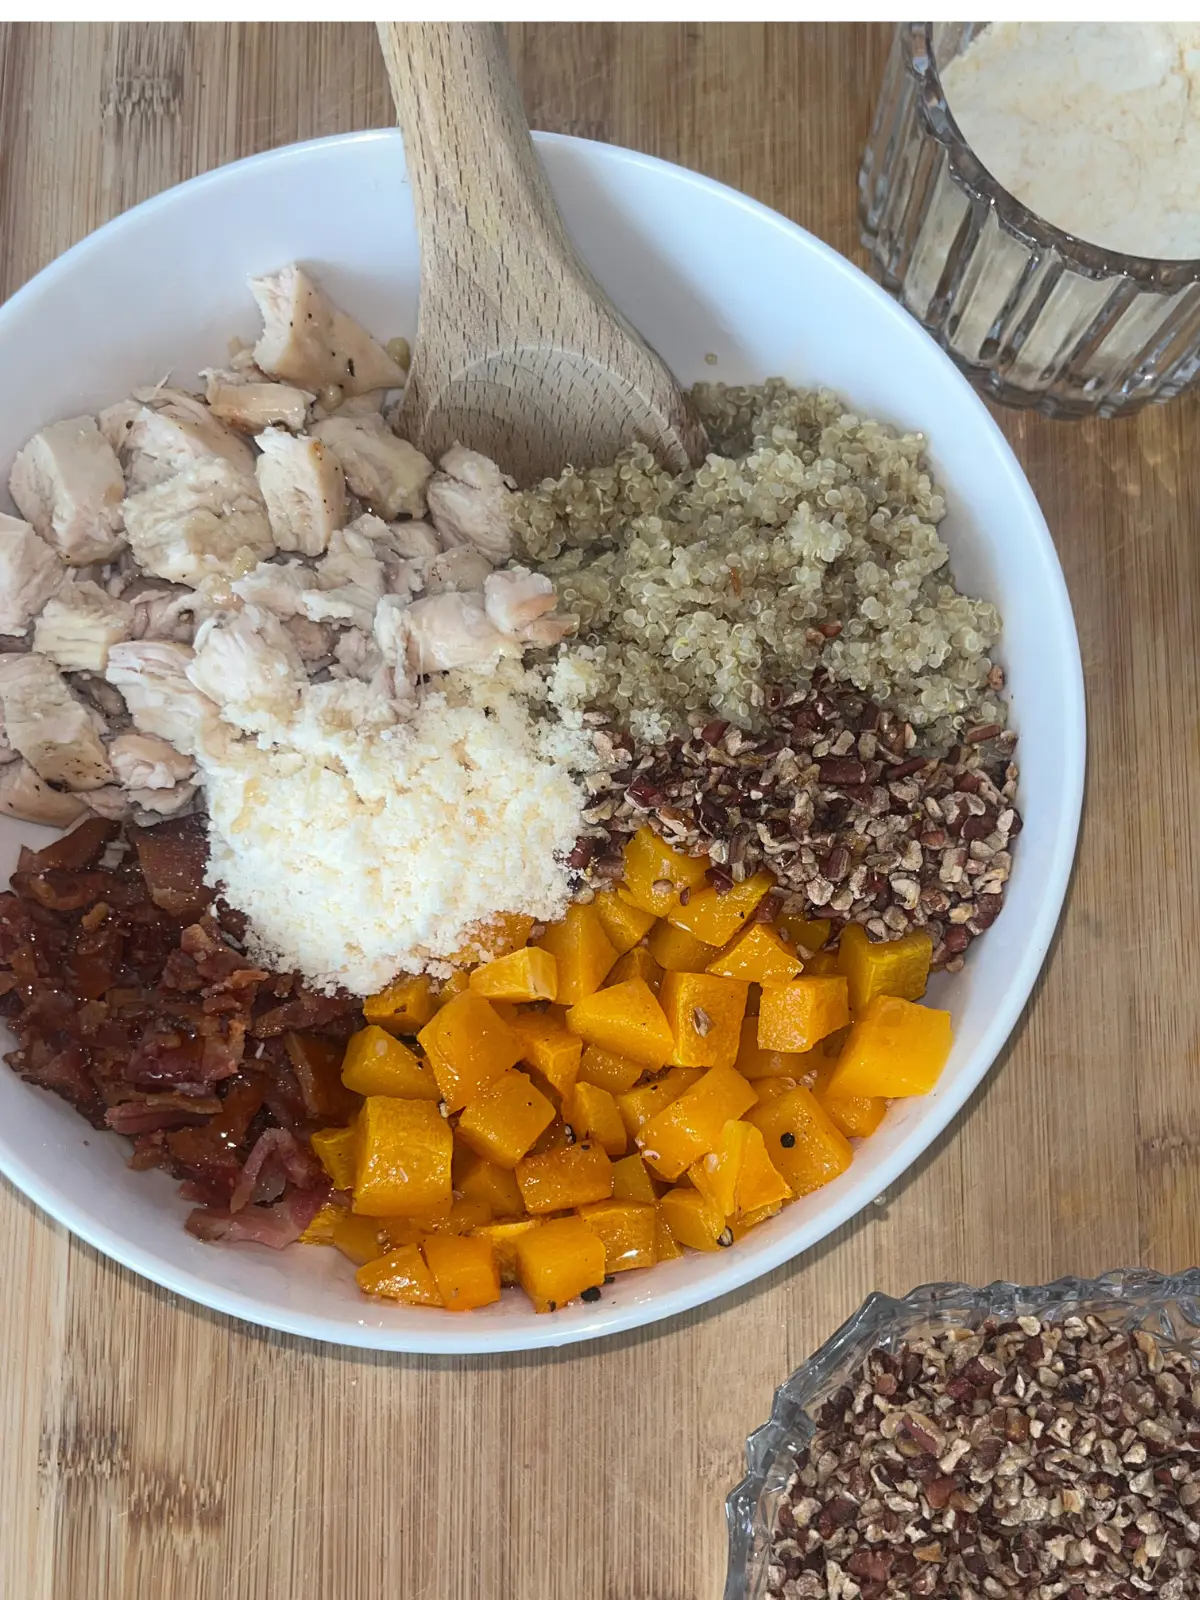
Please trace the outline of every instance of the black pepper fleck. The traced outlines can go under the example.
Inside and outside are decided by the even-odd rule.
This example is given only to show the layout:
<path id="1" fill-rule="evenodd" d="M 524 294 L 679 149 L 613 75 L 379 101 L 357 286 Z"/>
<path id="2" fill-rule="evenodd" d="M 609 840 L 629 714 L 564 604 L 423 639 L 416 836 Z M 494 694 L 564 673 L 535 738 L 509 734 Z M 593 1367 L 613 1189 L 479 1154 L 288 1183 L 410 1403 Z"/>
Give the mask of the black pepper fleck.
<path id="1" fill-rule="evenodd" d="M 597 1286 L 593 1286 L 583 1289 L 580 1297 L 583 1301 L 591 1303 L 598 1301 L 601 1297 L 601 1289 Z"/>
<path id="2" fill-rule="evenodd" d="M 789 1149 L 795 1146 L 796 1140 L 795 1135 L 790 1132 L 784 1132 L 780 1137 L 780 1145 Z"/>

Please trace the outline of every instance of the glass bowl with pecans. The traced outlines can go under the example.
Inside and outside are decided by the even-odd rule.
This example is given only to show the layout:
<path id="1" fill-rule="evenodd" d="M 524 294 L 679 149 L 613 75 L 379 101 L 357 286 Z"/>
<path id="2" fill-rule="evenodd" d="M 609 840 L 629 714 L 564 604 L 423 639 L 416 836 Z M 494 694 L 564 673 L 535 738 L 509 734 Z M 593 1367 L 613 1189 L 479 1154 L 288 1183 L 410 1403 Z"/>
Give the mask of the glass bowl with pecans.
<path id="1" fill-rule="evenodd" d="M 959 1600 L 1018 1594 L 1025 1600 L 1090 1600 L 1095 1596 L 1187 1600 L 1200 1590 L 1200 1269 L 1169 1276 L 1132 1268 L 1089 1280 L 1068 1277 L 1044 1286 L 934 1284 L 900 1300 L 875 1293 L 777 1392 L 771 1420 L 748 1439 L 748 1475 L 727 1500 L 731 1552 L 724 1600 L 897 1600 L 911 1596 L 952 1596 Z"/>

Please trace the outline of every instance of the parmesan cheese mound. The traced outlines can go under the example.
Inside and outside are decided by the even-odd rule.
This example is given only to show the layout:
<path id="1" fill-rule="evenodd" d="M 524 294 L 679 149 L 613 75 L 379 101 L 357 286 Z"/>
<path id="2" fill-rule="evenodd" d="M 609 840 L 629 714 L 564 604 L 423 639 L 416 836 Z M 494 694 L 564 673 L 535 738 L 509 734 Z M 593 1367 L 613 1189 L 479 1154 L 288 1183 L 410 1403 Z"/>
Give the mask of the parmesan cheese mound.
<path id="1" fill-rule="evenodd" d="M 592 765 L 583 731 L 535 722 L 520 684 L 527 675 L 511 662 L 484 674 L 448 673 L 403 721 L 363 683 L 351 681 L 309 685 L 294 713 L 257 737 L 230 741 L 201 755 L 210 817 L 210 881 L 252 922 L 252 954 L 274 968 L 299 970 L 316 988 L 366 994 L 379 990 L 400 971 L 422 971 L 463 946 L 469 927 L 508 910 L 550 921 L 564 914 L 569 896 L 564 858 L 580 832 L 583 796 L 571 773 Z"/>

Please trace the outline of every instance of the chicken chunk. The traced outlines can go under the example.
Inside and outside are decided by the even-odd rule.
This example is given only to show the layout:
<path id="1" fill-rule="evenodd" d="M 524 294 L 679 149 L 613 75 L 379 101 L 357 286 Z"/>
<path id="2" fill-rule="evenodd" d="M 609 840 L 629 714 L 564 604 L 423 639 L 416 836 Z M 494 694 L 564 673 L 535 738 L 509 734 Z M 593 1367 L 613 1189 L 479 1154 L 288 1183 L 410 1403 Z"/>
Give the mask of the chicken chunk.
<path id="1" fill-rule="evenodd" d="M 133 804 L 127 791 L 117 784 L 109 784 L 101 788 L 89 791 L 86 796 L 87 807 L 92 812 L 110 821 L 121 822 L 131 818 L 133 814 Z"/>
<path id="2" fill-rule="evenodd" d="M 9 480 L 10 493 L 22 516 L 56 549 L 64 561 L 75 567 L 112 559 L 124 546 L 122 501 L 126 490 L 119 460 L 91 416 L 82 416 L 55 423 L 36 434 L 17 455 Z"/>
<path id="3" fill-rule="evenodd" d="M 224 718 L 245 731 L 258 732 L 268 730 L 277 719 L 288 717 L 296 708 L 307 677 L 304 665 L 280 620 L 268 611 L 247 605 L 240 613 L 210 619 L 197 633 L 194 656 L 186 668 L 189 682 L 218 705 Z"/>
<path id="4" fill-rule="evenodd" d="M 54 551 L 29 523 L 0 513 L 0 635 L 25 635 L 31 622 L 62 583 L 66 574 L 66 568 Z"/>
<path id="5" fill-rule="evenodd" d="M 216 574 L 234 575 L 273 553 L 275 547 L 267 512 L 255 478 L 238 472 L 221 459 L 199 462 L 165 482 L 136 494 L 125 502 L 125 520 L 131 549 L 143 570 L 158 577 L 196 587 L 205 577 Z"/>
<path id="6" fill-rule="evenodd" d="M 434 473 L 432 464 L 408 442 L 397 437 L 378 414 L 362 417 L 333 417 L 313 425 L 312 434 L 329 447 L 340 461 L 349 487 L 382 519 L 388 522 L 402 515 L 421 517 L 426 510 L 425 487 Z"/>
<path id="7" fill-rule="evenodd" d="M 43 655 L 31 654 L 0 656 L 0 706 L 9 743 L 47 784 L 63 786 L 74 792 L 98 788 L 112 781 L 111 769 L 95 723 L 100 721 L 74 693 L 53 663 Z"/>
<path id="8" fill-rule="evenodd" d="M 244 576 L 233 580 L 231 587 L 236 595 L 243 601 L 270 611 L 282 621 L 301 615 L 301 598 L 308 591 L 317 588 L 316 576 L 312 569 L 299 562 L 280 564 L 273 562 L 262 562 Z"/>
<path id="9" fill-rule="evenodd" d="M 441 542 L 434 528 L 424 521 L 414 520 L 397 522 L 385 525 L 389 531 L 391 547 L 401 557 L 413 560 L 432 559 L 442 552 Z M 372 517 L 373 522 L 380 520 Z"/>
<path id="10" fill-rule="evenodd" d="M 171 789 L 135 788 L 127 792 L 134 807 L 135 820 L 148 824 L 168 816 L 177 816 L 192 806 L 198 791 L 198 785 L 191 782 L 183 782 Z"/>
<path id="11" fill-rule="evenodd" d="M 302 431 L 307 421 L 308 409 L 316 399 L 312 393 L 288 384 L 268 382 L 230 382 L 211 372 L 208 376 L 207 399 L 213 415 L 230 426 L 243 432 L 256 434 L 267 427 L 281 426 L 296 434 Z"/>
<path id="12" fill-rule="evenodd" d="M 371 513 L 365 513 L 348 526 L 348 531 L 361 534 L 371 541 L 376 555 L 383 565 L 386 592 L 411 597 L 423 590 L 430 558 L 437 555 L 440 549 L 436 534 L 422 522 L 386 523 Z M 407 530 L 418 530 L 414 537 L 407 536 Z"/>
<path id="13" fill-rule="evenodd" d="M 384 665 L 384 657 L 372 636 L 355 627 L 343 631 L 335 647 L 334 653 L 337 665 L 334 676 L 345 675 L 370 682 Z"/>
<path id="14" fill-rule="evenodd" d="M 335 632 L 331 625 L 314 622 L 300 616 L 295 616 L 285 620 L 283 626 L 301 660 L 310 671 L 318 664 L 327 664 L 333 656 L 335 645 Z"/>
<path id="15" fill-rule="evenodd" d="M 520 648 L 496 629 L 486 613 L 482 596 L 477 593 L 448 592 L 414 601 L 407 609 L 405 624 L 407 632 L 407 664 L 414 673 L 422 674 L 481 664 L 504 654 L 520 654 Z"/>
<path id="16" fill-rule="evenodd" d="M 134 608 L 124 600 L 111 598 L 97 583 L 85 581 L 65 584 L 46 604 L 35 626 L 33 640 L 34 650 L 49 658 L 65 671 L 103 672 L 111 645 L 132 637 Z"/>
<path id="17" fill-rule="evenodd" d="M 111 650 L 105 679 L 121 691 L 137 730 L 160 737 L 189 757 L 221 747 L 222 739 L 217 704 L 190 682 L 186 673 L 195 653 L 189 646 L 171 641 L 146 641 L 117 644 Z"/>
<path id="18" fill-rule="evenodd" d="M 136 640 L 166 640 L 190 644 L 196 628 L 197 592 L 181 585 L 168 585 L 139 579 L 128 587 L 121 597 L 131 606 L 133 613 L 131 637 Z"/>
<path id="19" fill-rule="evenodd" d="M 490 459 L 456 444 L 440 458 L 438 471 L 426 488 L 429 513 L 444 547 L 471 544 L 497 566 L 510 558 L 513 548 L 512 491 L 515 486 Z"/>
<path id="20" fill-rule="evenodd" d="M 376 606 L 385 591 L 384 569 L 371 540 L 346 528 L 333 533 L 327 555 L 316 566 L 317 588 L 302 594 L 300 605 L 301 614 L 313 621 L 337 621 L 370 632 Z"/>
<path id="21" fill-rule="evenodd" d="M 109 760 L 116 779 L 123 789 L 169 790 L 191 779 L 195 772 L 195 763 L 191 758 L 182 754 L 161 737 L 134 732 L 120 735 L 109 745 Z"/>
<path id="22" fill-rule="evenodd" d="M 139 391 L 133 402 L 121 403 L 101 413 L 100 426 L 116 450 L 124 469 L 128 493 L 132 494 L 165 482 L 198 462 L 217 460 L 226 462 L 236 473 L 250 475 L 254 470 L 254 456 L 247 443 L 215 416 L 201 400 L 185 391 L 164 387 Z"/>
<path id="23" fill-rule="evenodd" d="M 455 591 L 483 591 L 487 579 L 493 575 L 492 563 L 473 546 L 460 546 L 442 553 L 426 564 L 424 575 L 424 590 L 429 595 Z"/>
<path id="24" fill-rule="evenodd" d="M 0 770 L 0 813 L 23 820 L 65 829 L 86 815 L 88 809 L 81 795 L 61 792 L 43 781 L 26 761 L 21 760 Z"/>
<path id="25" fill-rule="evenodd" d="M 558 597 L 549 578 L 518 566 L 490 573 L 483 585 L 485 609 L 489 618 L 500 631 L 521 643 L 546 648 L 558 643 L 576 629 L 576 618 L 553 616 Z"/>
<path id="26" fill-rule="evenodd" d="M 256 439 L 262 452 L 256 464 L 257 481 L 266 504 L 275 544 L 280 549 L 315 557 L 327 549 L 332 533 L 345 524 L 346 502 L 343 470 L 337 456 L 316 438 L 297 438 L 282 429 L 269 428 Z"/>
<path id="27" fill-rule="evenodd" d="M 404 371 L 354 318 L 339 310 L 297 265 L 292 264 L 274 273 L 251 279 L 249 285 L 263 315 L 264 330 L 253 352 L 258 366 L 266 373 L 317 393 L 334 383 L 350 395 L 402 387 L 407 379 Z"/>

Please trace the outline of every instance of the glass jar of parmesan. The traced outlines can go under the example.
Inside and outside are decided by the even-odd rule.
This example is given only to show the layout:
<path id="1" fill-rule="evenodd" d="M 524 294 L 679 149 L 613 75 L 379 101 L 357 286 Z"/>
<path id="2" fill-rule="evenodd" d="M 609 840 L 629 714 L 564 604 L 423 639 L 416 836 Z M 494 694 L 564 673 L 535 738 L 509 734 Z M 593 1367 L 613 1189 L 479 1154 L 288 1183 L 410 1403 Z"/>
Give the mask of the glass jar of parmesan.
<path id="1" fill-rule="evenodd" d="M 900 23 L 858 180 L 863 240 L 882 283 L 914 314 L 986 396 L 1054 416 L 1119 415 L 1177 395 L 1200 374 L 1200 24 Z"/>

